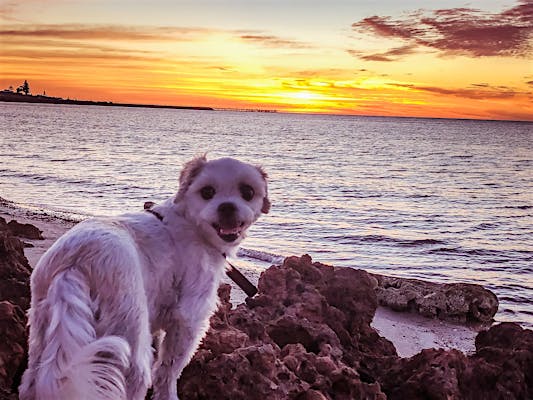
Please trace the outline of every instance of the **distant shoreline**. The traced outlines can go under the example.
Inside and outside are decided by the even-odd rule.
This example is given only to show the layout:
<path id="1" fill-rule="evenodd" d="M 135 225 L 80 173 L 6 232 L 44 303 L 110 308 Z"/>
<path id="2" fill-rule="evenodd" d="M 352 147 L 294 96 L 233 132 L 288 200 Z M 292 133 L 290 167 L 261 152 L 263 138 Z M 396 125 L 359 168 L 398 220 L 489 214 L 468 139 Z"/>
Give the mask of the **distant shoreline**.
<path id="1" fill-rule="evenodd" d="M 0 102 L 20 102 L 24 103 L 51 104 L 83 105 L 108 106 L 138 108 L 195 110 L 214 111 L 250 112 L 263 113 L 287 113 L 292 114 L 295 112 L 283 111 L 272 109 L 238 108 L 217 108 L 201 106 L 185 106 L 163 105 L 124 103 L 116 103 L 107 101 L 74 100 L 42 95 L 26 95 L 12 92 L 0 91 Z M 437 117 L 413 115 L 414 116 L 398 115 L 370 115 L 358 114 L 324 113 L 297 112 L 297 114 L 306 115 L 330 115 L 342 117 L 382 118 L 424 119 L 433 120 L 450 120 L 473 121 L 499 122 L 508 123 L 523 123 L 532 124 L 533 120 L 523 119 L 524 120 L 502 119 L 498 119 L 447 117 Z"/>
<path id="2" fill-rule="evenodd" d="M 174 109 L 199 110 L 210 111 L 214 111 L 213 107 L 190 106 L 155 105 L 145 104 L 119 103 L 100 101 L 78 100 L 65 99 L 57 97 L 52 97 L 41 95 L 33 95 L 29 94 L 27 95 L 16 93 L 10 93 L 2 92 L 0 95 L 0 101 L 5 102 L 18 102 L 31 103 L 54 104 L 84 105 L 107 106 L 129 107 L 134 108 L 151 108 Z"/>

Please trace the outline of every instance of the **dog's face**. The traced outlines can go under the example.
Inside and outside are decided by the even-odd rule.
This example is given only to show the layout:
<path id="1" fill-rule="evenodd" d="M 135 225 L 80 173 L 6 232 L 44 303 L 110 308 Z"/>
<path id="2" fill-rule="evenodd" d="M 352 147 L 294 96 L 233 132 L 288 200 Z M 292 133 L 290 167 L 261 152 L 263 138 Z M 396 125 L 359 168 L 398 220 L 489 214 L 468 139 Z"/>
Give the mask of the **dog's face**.
<path id="1" fill-rule="evenodd" d="M 212 244 L 223 251 L 238 245 L 245 236 L 246 231 L 258 218 L 263 213 L 268 213 L 270 206 L 267 193 L 266 175 L 260 168 L 229 158 L 222 158 L 208 162 L 204 156 L 193 160 L 186 164 L 180 176 L 180 188 L 175 201 L 184 212 L 185 217 L 190 220 L 200 229 L 203 236 Z"/>

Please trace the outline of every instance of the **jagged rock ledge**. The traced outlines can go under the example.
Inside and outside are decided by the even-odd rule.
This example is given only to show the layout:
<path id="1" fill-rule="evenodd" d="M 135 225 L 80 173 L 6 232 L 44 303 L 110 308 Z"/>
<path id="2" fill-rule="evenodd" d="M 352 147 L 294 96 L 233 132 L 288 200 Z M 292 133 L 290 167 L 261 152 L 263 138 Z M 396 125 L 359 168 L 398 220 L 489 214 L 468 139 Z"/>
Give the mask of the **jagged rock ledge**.
<path id="1" fill-rule="evenodd" d="M 414 311 L 426 317 L 462 322 L 477 322 L 486 323 L 492 321 L 498 309 L 499 302 L 495 294 L 479 285 L 462 283 L 435 283 L 416 279 L 398 278 L 376 274 L 371 274 L 377 281 L 376 293 L 380 305 L 388 307 L 396 311 Z"/>
<path id="2" fill-rule="evenodd" d="M 201 346 L 179 381 L 179 392 L 184 398 L 196 400 L 219 399 L 245 399 L 266 398 L 275 400 L 374 399 L 483 399 L 487 398 L 528 399 L 533 395 L 533 332 L 513 323 L 503 323 L 482 332 L 476 337 L 476 353 L 470 356 L 456 350 L 428 349 L 410 358 L 399 358 L 392 343 L 377 334 L 370 324 L 378 303 L 376 292 L 376 280 L 364 271 L 333 267 L 313 262 L 309 256 L 287 258 L 282 266 L 272 266 L 260 276 L 258 295 L 233 309 L 229 301 L 229 285 L 220 289 L 222 305 L 211 321 L 211 328 Z"/>

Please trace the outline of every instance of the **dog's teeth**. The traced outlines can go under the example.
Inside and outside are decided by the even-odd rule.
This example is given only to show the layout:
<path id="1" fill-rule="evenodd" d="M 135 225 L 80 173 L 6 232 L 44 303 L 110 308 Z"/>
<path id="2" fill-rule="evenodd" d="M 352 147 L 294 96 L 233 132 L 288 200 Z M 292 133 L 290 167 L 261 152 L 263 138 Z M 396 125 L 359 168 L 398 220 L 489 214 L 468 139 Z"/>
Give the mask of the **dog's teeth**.
<path id="1" fill-rule="evenodd" d="M 226 235 L 231 234 L 235 234 L 239 233 L 239 229 L 237 228 L 229 229 L 225 229 L 221 228 L 220 231 L 221 234 Z"/>

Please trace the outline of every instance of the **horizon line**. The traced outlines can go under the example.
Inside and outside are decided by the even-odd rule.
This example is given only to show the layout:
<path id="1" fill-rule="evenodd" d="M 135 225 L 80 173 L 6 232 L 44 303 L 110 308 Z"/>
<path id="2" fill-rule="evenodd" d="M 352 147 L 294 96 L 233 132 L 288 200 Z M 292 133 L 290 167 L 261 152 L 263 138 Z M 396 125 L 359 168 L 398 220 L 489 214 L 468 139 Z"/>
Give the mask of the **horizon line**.
<path id="1" fill-rule="evenodd" d="M 46 104 L 52 104 L 75 105 L 125 107 L 138 108 L 183 109 L 187 109 L 195 111 L 216 111 L 247 112 L 255 112 L 268 114 L 311 115 L 321 115 L 347 117 L 386 118 L 403 118 L 447 120 L 481 121 L 494 122 L 533 123 L 533 119 L 529 120 L 497 119 L 457 117 L 422 116 L 412 115 L 380 115 L 366 114 L 325 112 L 295 111 L 291 111 L 275 109 L 218 107 L 208 106 L 194 106 L 167 104 L 124 103 L 118 103 L 109 101 L 70 99 L 71 98 L 54 97 L 42 94 L 25 94 L 13 92 L 8 89 L 4 89 L 0 91 L 0 102 L 7 103 Z M 47 98 L 53 100 L 65 101 L 63 103 L 59 102 L 33 101 L 13 101 L 1 99 L 2 95 L 13 96 L 21 98 L 28 96 L 35 98 Z M 83 103 L 93 103 L 91 104 L 76 104 L 76 102 Z"/>

